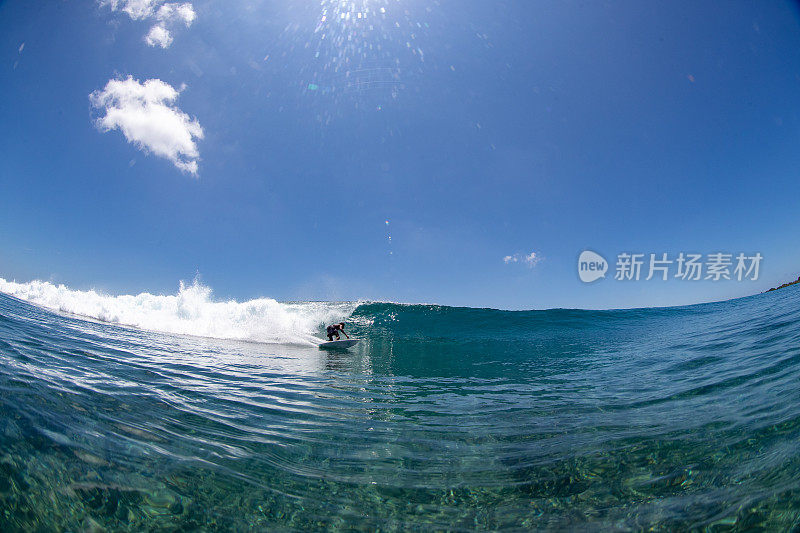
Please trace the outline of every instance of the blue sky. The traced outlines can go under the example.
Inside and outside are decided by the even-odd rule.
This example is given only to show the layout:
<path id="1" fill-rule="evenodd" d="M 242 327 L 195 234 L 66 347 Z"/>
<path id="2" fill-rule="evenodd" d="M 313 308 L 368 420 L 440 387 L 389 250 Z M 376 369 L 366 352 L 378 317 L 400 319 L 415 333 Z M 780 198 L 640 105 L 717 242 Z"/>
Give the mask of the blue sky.
<path id="1" fill-rule="evenodd" d="M 29 2 L 12 0 L 0 5 L 0 277 L 22 281 L 36 278 L 114 293 L 175 292 L 179 281 L 199 277 L 219 298 L 376 299 L 518 309 L 562 307 L 605 308 L 685 304 L 748 295 L 795 278 L 800 272 L 800 251 L 794 246 L 799 221 L 800 23 L 796 4 L 777 2 L 487 2 L 392 0 L 342 2 L 205 1 Z M 578 279 L 576 262 L 584 249 L 596 250 L 613 264 L 619 252 L 763 254 L 758 281 L 615 281 L 612 275 L 588 285 Z M 107 84 L 130 79 L 132 91 L 153 96 L 152 87 L 174 90 L 174 99 L 158 100 L 140 115 L 119 103 L 122 89 Z"/>

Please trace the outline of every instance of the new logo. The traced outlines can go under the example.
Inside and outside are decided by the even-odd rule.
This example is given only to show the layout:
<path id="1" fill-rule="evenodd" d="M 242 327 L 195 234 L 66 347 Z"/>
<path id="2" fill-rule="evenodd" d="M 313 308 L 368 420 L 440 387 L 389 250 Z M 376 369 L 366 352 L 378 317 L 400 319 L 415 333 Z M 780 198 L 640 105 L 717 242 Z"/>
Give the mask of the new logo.
<path id="1" fill-rule="evenodd" d="M 587 283 L 593 282 L 600 278 L 604 278 L 608 268 L 608 263 L 603 257 L 593 251 L 585 250 L 580 255 L 578 261 L 578 273 L 582 282 Z"/>

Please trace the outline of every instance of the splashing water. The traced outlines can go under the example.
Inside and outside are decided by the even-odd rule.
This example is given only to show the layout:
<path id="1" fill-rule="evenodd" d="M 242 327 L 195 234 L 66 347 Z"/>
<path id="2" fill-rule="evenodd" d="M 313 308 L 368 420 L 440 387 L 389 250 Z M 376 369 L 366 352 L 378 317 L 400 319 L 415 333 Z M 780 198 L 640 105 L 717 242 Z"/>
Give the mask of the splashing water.
<path id="1" fill-rule="evenodd" d="M 213 300 L 211 289 L 195 280 L 190 286 L 181 281 L 177 295 L 155 295 L 148 293 L 112 296 L 92 290 L 81 291 L 39 280 L 25 283 L 18 283 L 0 278 L 0 291 L 49 309 L 95 319 L 100 321 L 131 326 L 153 331 L 208 337 L 244 340 L 269 343 L 311 345 L 319 341 L 314 336 L 322 324 L 344 320 L 358 304 L 317 302 L 284 303 L 268 298 L 259 298 L 243 302 Z"/>

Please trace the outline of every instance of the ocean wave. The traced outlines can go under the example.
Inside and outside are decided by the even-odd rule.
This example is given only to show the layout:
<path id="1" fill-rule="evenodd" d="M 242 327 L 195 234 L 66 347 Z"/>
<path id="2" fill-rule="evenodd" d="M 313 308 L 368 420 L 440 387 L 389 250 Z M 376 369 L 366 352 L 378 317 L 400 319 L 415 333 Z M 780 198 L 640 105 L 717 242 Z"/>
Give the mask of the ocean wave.
<path id="1" fill-rule="evenodd" d="M 262 299 L 239 303 L 214 301 L 209 288 L 195 283 L 170 296 L 110 296 L 43 283 L 11 284 L 2 280 L 0 299 L 0 486 L 0 530 L 82 530 L 90 527 L 112 530 L 198 529 L 210 523 L 223 530 L 417 529 L 432 530 L 794 530 L 800 515 L 800 389 L 800 286 L 726 302 L 676 308 L 609 311 L 507 311 L 388 303 L 294 304 Z M 82 321 L 45 308 L 123 323 L 216 336 L 248 335 L 267 324 L 283 324 L 283 341 L 348 313 L 349 331 L 364 341 L 347 353 L 320 351 L 314 346 L 267 345 L 202 339 Z"/>
<path id="2" fill-rule="evenodd" d="M 110 295 L 94 290 L 75 290 L 64 285 L 38 280 L 21 283 L 0 278 L 0 291 L 45 308 L 110 323 L 131 326 L 147 330 L 204 337 L 244 340 L 266 343 L 312 345 L 319 341 L 314 337 L 323 324 L 342 320 L 349 316 L 358 304 L 349 302 L 311 302 L 285 303 L 269 298 L 259 298 L 241 302 L 233 300 L 215 300 L 212 296 L 212 289 L 196 281 L 188 285 L 181 280 L 177 294 L 158 295 L 145 292 L 135 295 Z"/>

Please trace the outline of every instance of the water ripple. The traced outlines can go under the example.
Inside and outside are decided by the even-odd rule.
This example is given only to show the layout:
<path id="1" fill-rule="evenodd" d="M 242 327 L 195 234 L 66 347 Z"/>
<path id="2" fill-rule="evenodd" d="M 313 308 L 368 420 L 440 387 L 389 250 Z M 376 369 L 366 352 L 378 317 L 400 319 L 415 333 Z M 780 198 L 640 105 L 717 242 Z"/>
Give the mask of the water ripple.
<path id="1" fill-rule="evenodd" d="M 0 501 L 5 512 L 0 529 L 30 529 L 35 522 L 52 529 L 81 529 L 92 523 L 113 529 L 388 529 L 411 528 L 462 530 L 491 529 L 790 529 L 800 523 L 800 389 L 800 316 L 795 289 L 742 300 L 667 310 L 518 312 L 368 304 L 355 309 L 357 335 L 365 339 L 359 348 L 346 354 L 329 354 L 310 347 L 268 345 L 163 334 L 58 315 L 0 295 Z"/>

